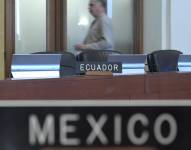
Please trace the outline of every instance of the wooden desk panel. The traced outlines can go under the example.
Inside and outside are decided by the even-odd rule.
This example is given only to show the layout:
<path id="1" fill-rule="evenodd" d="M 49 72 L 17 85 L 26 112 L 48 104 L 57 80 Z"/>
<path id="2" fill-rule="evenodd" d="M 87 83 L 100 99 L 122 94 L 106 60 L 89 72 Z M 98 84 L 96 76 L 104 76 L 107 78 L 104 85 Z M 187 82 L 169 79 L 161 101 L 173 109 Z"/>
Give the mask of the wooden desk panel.
<path id="1" fill-rule="evenodd" d="M 0 81 L 0 99 L 18 99 L 16 100 L 25 99 L 58 99 L 62 100 L 67 99 L 75 99 L 73 100 L 82 99 L 95 99 L 99 100 L 104 99 L 191 99 L 191 73 L 156 73 L 154 74 L 123 76 L 114 77 L 110 76 L 89 76 L 69 77 L 58 79 L 31 80 L 8 80 Z"/>
<path id="2" fill-rule="evenodd" d="M 152 95 L 157 94 L 159 97 L 159 99 L 187 99 L 191 98 L 191 74 L 189 73 L 159 73 L 161 74 L 156 73 L 154 74 L 150 74 L 146 76 L 145 75 L 146 84 L 145 88 L 147 94 Z"/>
<path id="3" fill-rule="evenodd" d="M 90 77 L 74 77 L 59 79 L 34 80 L 10 81 L 12 80 L 4 81 L 0 81 L 0 99 L 129 99 L 133 93 L 140 95 L 144 94 L 144 76 L 140 76 L 118 77 L 98 77 L 92 76 Z"/>

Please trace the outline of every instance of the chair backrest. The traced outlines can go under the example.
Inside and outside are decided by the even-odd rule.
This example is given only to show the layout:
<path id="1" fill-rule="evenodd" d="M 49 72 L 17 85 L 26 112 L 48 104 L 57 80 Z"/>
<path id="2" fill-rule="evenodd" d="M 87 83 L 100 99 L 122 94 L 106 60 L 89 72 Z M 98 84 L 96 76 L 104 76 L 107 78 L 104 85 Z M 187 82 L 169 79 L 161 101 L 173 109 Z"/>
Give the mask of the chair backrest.
<path id="1" fill-rule="evenodd" d="M 174 71 L 178 71 L 178 65 L 179 55 L 183 53 L 182 52 L 175 50 L 160 50 L 158 51 L 152 52 L 152 53 L 147 55 L 147 61 L 150 73 L 151 72 L 165 72 Z"/>
<path id="2" fill-rule="evenodd" d="M 103 62 L 107 62 L 108 58 L 109 55 L 114 54 L 120 54 L 120 52 L 119 51 L 107 50 L 84 50 L 79 54 L 77 56 L 77 60 L 80 61 L 96 61 Z"/>

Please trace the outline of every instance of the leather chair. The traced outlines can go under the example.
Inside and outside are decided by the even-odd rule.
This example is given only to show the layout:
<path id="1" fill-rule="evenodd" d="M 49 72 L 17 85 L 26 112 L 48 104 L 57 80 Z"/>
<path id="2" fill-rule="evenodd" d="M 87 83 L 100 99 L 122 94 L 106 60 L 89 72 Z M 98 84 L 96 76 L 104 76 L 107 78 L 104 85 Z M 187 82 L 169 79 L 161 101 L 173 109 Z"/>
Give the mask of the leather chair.
<path id="1" fill-rule="evenodd" d="M 147 55 L 147 61 L 150 73 L 151 72 L 163 72 L 178 71 L 178 65 L 179 55 L 183 53 L 182 52 L 175 50 L 157 50 L 159 51 L 151 52 L 153 53 Z"/>
<path id="2" fill-rule="evenodd" d="M 108 56 L 112 54 L 122 54 L 118 51 L 108 50 L 84 50 L 79 54 L 78 54 L 76 58 L 78 62 L 79 61 L 92 61 L 97 62 L 95 61 L 103 62 L 107 62 L 108 60 Z"/>

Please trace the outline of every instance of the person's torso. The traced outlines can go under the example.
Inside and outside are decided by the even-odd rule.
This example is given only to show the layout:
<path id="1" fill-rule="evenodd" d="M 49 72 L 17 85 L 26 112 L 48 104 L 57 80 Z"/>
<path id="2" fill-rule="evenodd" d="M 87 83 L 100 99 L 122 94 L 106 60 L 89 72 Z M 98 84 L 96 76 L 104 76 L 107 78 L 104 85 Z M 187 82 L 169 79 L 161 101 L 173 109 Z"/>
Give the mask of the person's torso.
<path id="1" fill-rule="evenodd" d="M 107 26 L 105 27 L 110 28 L 108 31 L 112 32 L 111 22 L 109 18 L 105 15 L 102 15 L 104 16 L 95 19 L 92 23 L 89 30 L 87 35 L 84 41 L 84 44 L 88 44 L 100 41 L 101 39 L 102 41 L 103 35 L 103 31 L 101 30 L 105 30 L 103 28 L 103 23 L 107 24 Z"/>

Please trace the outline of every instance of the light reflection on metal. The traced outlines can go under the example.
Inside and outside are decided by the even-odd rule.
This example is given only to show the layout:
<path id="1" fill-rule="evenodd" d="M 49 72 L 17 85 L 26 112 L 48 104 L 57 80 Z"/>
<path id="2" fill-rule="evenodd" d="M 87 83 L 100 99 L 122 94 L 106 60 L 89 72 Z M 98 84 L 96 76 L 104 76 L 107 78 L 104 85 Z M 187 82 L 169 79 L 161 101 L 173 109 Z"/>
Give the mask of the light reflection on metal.
<path id="1" fill-rule="evenodd" d="M 16 71 L 14 72 L 13 70 L 12 74 L 14 78 L 12 79 L 37 79 L 52 78 L 59 78 L 60 76 L 59 72 L 57 71 Z"/>
<path id="2" fill-rule="evenodd" d="M 145 74 L 145 70 L 146 55 L 142 54 L 143 55 L 131 54 L 124 54 L 122 55 L 111 55 L 108 60 L 111 62 L 122 62 L 122 73 L 113 74 L 117 76 L 120 75 L 132 75 L 141 74 Z M 191 72 L 191 55 L 180 55 L 179 62 L 178 61 L 178 66 L 179 72 Z"/>
<path id="3" fill-rule="evenodd" d="M 43 54 L 31 54 L 27 55 L 13 55 L 12 65 L 11 68 L 11 72 L 14 79 L 26 79 L 47 78 L 59 78 L 60 76 L 61 69 L 60 65 L 61 61 L 61 54 L 41 55 Z"/>
<path id="4" fill-rule="evenodd" d="M 23 79 L 50 78 L 57 78 L 61 77 L 61 72 L 64 72 L 61 68 L 61 64 L 62 54 L 50 54 L 52 55 L 46 54 L 38 54 L 20 55 L 16 55 L 16 53 L 13 57 L 11 69 L 11 73 L 12 73 L 14 79 Z M 110 55 L 108 61 L 111 62 L 122 62 L 122 73 L 117 73 L 113 75 L 127 75 L 140 74 L 144 74 L 145 72 L 144 68 L 145 66 L 146 55 L 128 55 L 124 54 L 126 55 Z M 191 55 L 181 55 L 179 60 L 178 67 L 180 72 L 191 72 Z M 65 64 L 66 66 L 69 62 L 67 61 L 67 64 Z M 70 64 L 69 67 L 71 67 Z"/>

